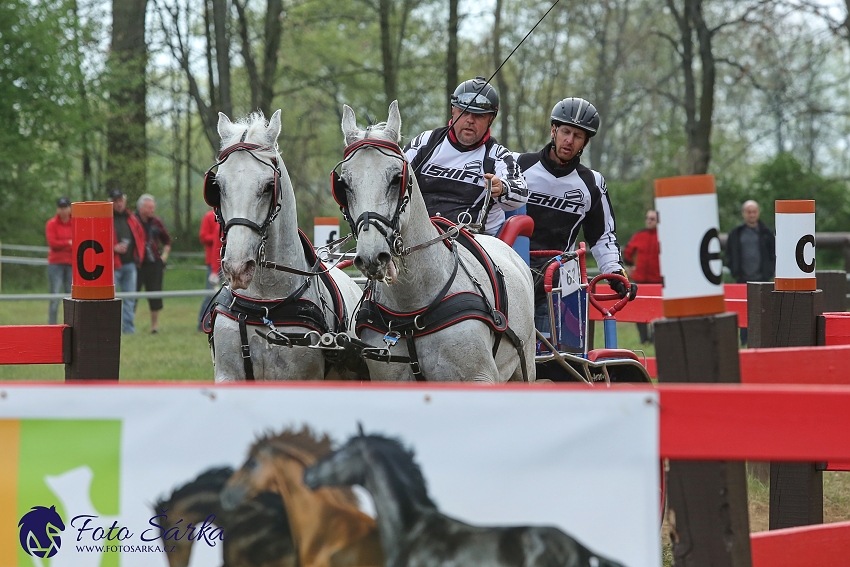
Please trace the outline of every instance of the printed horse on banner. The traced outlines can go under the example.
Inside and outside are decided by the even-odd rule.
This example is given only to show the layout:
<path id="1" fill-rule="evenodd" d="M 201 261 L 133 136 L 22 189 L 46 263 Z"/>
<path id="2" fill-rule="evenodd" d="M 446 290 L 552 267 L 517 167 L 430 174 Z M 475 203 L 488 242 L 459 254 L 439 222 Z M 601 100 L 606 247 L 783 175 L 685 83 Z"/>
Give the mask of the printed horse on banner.
<path id="1" fill-rule="evenodd" d="M 301 567 L 384 567 L 384 557 L 375 521 L 359 509 L 356 497 L 349 487 L 326 489 L 314 492 L 303 484 L 304 470 L 331 451 L 331 441 L 326 435 L 318 439 L 307 427 L 298 432 L 285 431 L 278 435 L 267 435 L 257 440 L 250 449 L 248 459 L 227 483 L 221 497 L 224 509 L 234 509 L 242 502 L 262 491 L 276 492 L 282 500 L 288 516 Z"/>
<path id="2" fill-rule="evenodd" d="M 482 527 L 470 525 L 441 513 L 429 496 L 424 478 L 411 453 L 396 440 L 377 435 L 364 435 L 361 430 L 360 435 L 354 436 L 340 449 L 323 458 L 304 472 L 304 483 L 312 489 L 319 490 L 323 487 L 360 485 L 370 492 L 375 502 L 378 526 L 386 560 L 386 567 L 428 567 L 438 565 L 461 565 L 468 567 L 624 567 L 618 563 L 599 556 L 556 527 L 521 526 L 513 527 Z"/>

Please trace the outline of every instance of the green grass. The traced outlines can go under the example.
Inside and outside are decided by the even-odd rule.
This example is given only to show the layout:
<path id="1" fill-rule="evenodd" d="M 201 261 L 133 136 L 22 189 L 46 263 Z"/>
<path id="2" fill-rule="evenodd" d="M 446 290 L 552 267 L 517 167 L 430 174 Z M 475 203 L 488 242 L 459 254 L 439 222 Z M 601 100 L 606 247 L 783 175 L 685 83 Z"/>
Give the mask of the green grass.
<path id="1" fill-rule="evenodd" d="M 120 379 L 128 381 L 213 381 L 213 367 L 206 335 L 197 331 L 197 316 L 202 297 L 181 298 L 164 298 L 164 307 L 160 314 L 159 333 L 155 335 L 150 334 L 150 313 L 146 299 L 138 302 L 136 317 L 136 335 L 122 335 L 121 346 Z M 48 301 L 2 301 L 0 305 L 0 325 L 34 325 L 47 324 Z M 64 379 L 64 365 L 0 365 L 0 380 L 53 380 L 60 381 Z M 164 286 L 167 290 L 190 289 L 204 289 L 205 271 L 169 268 L 166 272 Z M 14 290 L 4 287 L 4 293 L 47 292 L 46 282 L 40 285 L 27 286 L 23 289 Z M 62 323 L 62 307 L 60 303 L 58 323 Z"/>

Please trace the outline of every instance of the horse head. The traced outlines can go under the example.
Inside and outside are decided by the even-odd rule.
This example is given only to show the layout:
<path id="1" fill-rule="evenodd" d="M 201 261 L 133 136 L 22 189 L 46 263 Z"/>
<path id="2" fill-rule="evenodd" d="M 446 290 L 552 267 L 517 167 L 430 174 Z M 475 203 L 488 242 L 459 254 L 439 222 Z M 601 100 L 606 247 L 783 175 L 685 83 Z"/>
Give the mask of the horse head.
<path id="1" fill-rule="evenodd" d="M 267 447 L 259 447 L 255 446 L 251 450 L 248 458 L 239 470 L 235 471 L 225 485 L 220 494 L 220 498 L 223 509 L 230 511 L 235 509 L 241 504 L 261 492 L 266 491 L 280 493 L 280 489 L 277 485 L 275 475 L 275 466 L 272 451 Z"/>
<path id="2" fill-rule="evenodd" d="M 341 124 L 346 144 L 345 157 L 340 166 L 340 174 L 335 178 L 334 194 L 343 206 L 358 242 L 354 264 L 367 278 L 391 283 L 397 276 L 396 260 L 400 255 L 402 243 L 401 232 L 407 216 L 406 206 L 410 196 L 410 186 L 413 182 L 406 158 L 399 146 L 401 121 L 396 100 L 389 106 L 389 116 L 386 123 L 375 125 L 363 130 L 357 127 L 355 114 L 349 106 L 345 105 Z"/>
<path id="3" fill-rule="evenodd" d="M 261 112 L 234 123 L 224 113 L 219 113 L 218 130 L 221 141 L 217 173 L 208 173 L 205 185 L 205 198 L 210 205 L 220 209 L 226 243 L 223 250 L 222 269 L 233 289 L 246 289 L 251 283 L 269 237 L 269 226 L 280 211 L 283 191 L 292 192 L 291 184 L 277 149 L 277 141 L 281 128 L 280 110 L 276 110 L 267 124 Z"/>
<path id="4" fill-rule="evenodd" d="M 368 465 L 364 455 L 364 443 L 367 438 L 361 435 L 353 437 L 342 447 L 318 461 L 313 465 L 307 468 L 304 473 L 304 484 L 312 490 L 327 486 L 335 487 L 357 485 L 365 485 L 368 471 Z"/>

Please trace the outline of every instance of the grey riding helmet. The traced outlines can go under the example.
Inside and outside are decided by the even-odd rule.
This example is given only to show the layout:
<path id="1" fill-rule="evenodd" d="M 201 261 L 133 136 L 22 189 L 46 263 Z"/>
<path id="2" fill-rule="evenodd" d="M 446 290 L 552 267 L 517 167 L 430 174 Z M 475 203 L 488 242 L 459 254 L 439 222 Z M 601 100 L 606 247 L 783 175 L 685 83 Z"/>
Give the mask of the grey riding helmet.
<path id="1" fill-rule="evenodd" d="M 600 118 L 597 109 L 591 103 L 583 98 L 566 98 L 557 103 L 552 110 L 551 117 L 551 124 L 556 125 L 566 124 L 577 127 L 588 133 L 588 137 L 595 135 L 600 125 Z"/>
<path id="2" fill-rule="evenodd" d="M 475 114 L 493 113 L 494 117 L 498 113 L 499 103 L 499 96 L 495 88 L 487 82 L 485 78 L 478 76 L 479 77 L 462 82 L 455 90 L 451 98 L 451 105 L 464 111 Z"/>

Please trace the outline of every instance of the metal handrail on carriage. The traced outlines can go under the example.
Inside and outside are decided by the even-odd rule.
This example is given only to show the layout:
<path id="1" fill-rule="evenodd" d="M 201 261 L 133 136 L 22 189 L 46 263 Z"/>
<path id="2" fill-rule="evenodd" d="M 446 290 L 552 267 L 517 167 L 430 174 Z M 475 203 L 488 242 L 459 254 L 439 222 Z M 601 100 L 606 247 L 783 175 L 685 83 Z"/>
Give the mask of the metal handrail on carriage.
<path id="1" fill-rule="evenodd" d="M 603 280 L 617 280 L 628 283 L 624 277 L 617 274 L 599 274 L 588 282 L 585 258 L 587 252 L 583 241 L 575 251 L 533 251 L 532 256 L 552 258 L 545 268 L 543 283 L 550 321 L 549 338 L 538 330 L 537 336 L 542 346 L 548 351 L 534 356 L 539 375 L 558 381 L 577 381 L 591 384 L 604 381 L 606 385 L 621 382 L 652 383 L 648 373 L 633 351 L 617 348 L 615 314 L 633 298 L 628 295 L 622 298 L 615 294 L 596 293 L 596 285 Z M 562 288 L 553 285 L 554 273 L 569 262 L 578 262 L 579 282 L 568 282 L 577 285 L 577 290 L 585 292 L 579 294 L 579 315 L 582 319 L 578 328 L 586 333 L 588 326 L 588 306 L 593 306 L 603 314 L 605 327 L 605 348 L 589 351 L 587 336 L 582 337 L 580 349 L 564 350 L 558 342 L 559 318 L 555 308 L 555 302 L 560 300 Z M 554 362 L 562 372 L 558 374 L 545 371 L 546 365 Z M 614 300 L 614 304 L 607 307 L 600 303 Z"/>

